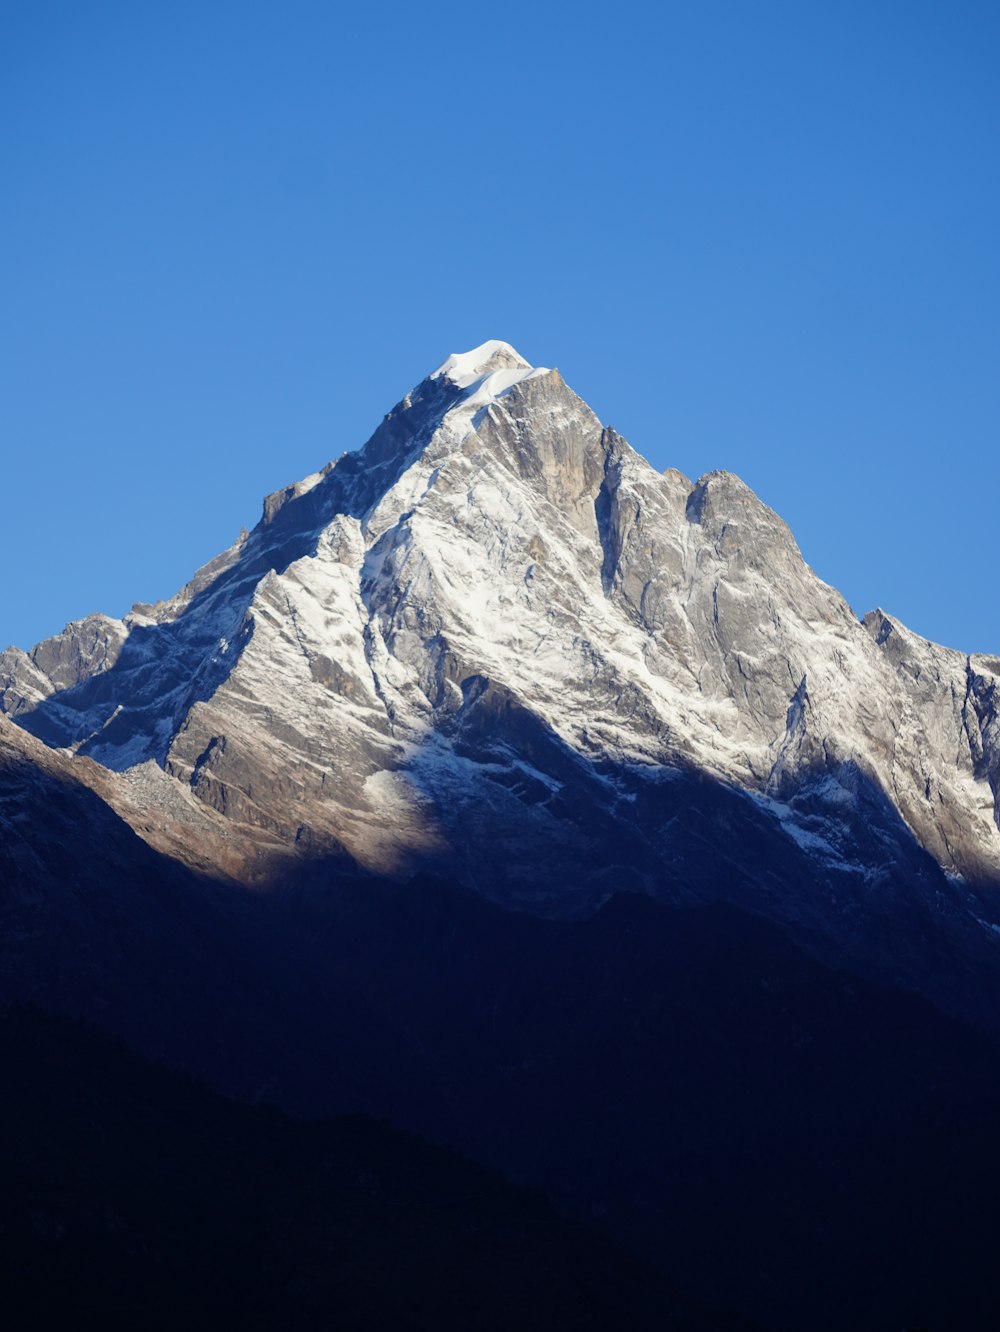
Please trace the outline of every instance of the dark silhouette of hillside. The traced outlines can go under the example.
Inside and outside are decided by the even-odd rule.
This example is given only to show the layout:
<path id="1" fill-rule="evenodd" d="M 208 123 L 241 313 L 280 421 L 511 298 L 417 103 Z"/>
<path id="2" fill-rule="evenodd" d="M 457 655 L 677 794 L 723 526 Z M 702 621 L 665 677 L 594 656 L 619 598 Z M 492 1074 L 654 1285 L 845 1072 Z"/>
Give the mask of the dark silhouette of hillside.
<path id="1" fill-rule="evenodd" d="M 677 1298 L 652 1270 L 599 1235 L 556 1215 L 542 1197 L 511 1187 L 498 1173 L 364 1116 L 303 1122 L 274 1109 L 229 1101 L 183 1075 L 169 1072 L 78 1022 L 26 1008 L 0 1009 L 0 1141 L 0 1243 L 3 1255 L 0 1290 L 6 1329 L 340 1328 L 354 1332 L 538 1329 L 700 1329 L 736 1327 Z"/>

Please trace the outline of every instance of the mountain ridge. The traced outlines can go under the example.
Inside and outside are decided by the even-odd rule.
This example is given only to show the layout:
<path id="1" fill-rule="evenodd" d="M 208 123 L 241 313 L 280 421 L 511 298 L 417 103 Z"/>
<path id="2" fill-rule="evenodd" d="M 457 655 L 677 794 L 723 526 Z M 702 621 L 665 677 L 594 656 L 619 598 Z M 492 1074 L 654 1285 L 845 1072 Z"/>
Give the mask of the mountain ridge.
<path id="1" fill-rule="evenodd" d="M 448 358 L 390 411 L 364 446 L 266 499 L 261 520 L 169 600 L 116 621 L 90 617 L 25 654 L 0 653 L 2 711 L 51 746 L 88 756 L 120 774 L 121 799 L 152 842 L 189 863 L 201 827 L 227 843 L 225 871 L 238 881 L 275 881 L 298 859 L 333 855 L 379 876 L 441 871 L 505 905 L 556 916 L 590 912 L 623 882 L 671 901 L 701 900 L 712 878 L 736 882 L 740 902 L 853 954 L 868 950 L 864 928 L 913 898 L 961 952 L 979 959 L 997 948 L 995 884 L 1000 881 L 1000 660 L 939 648 L 877 610 L 859 621 L 844 599 L 810 570 L 787 526 L 734 474 L 713 471 L 693 483 L 676 470 L 657 472 L 567 386 L 558 370 L 534 369 L 507 344 L 496 341 Z M 734 864 L 739 837 L 761 848 L 759 866 Z M 191 828 L 178 834 L 170 809 L 182 806 Z"/>

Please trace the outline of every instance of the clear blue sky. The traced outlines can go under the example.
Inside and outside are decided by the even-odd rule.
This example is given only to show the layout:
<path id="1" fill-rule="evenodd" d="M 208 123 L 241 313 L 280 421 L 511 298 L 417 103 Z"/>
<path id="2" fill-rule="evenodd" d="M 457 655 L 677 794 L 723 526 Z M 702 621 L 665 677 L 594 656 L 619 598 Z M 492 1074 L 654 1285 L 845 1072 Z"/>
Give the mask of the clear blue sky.
<path id="1" fill-rule="evenodd" d="M 789 521 L 810 563 L 861 612 L 879 603 L 921 632 L 956 647 L 1000 652 L 997 501 L 1000 475 L 1000 5 L 963 0 L 797 0 L 793 3 L 398 3 L 34 0 L 0 6 L 0 560 L 0 640 L 27 645 L 93 609 L 121 615 L 135 601 L 165 596 L 259 516 L 260 497 L 362 442 L 386 410 L 446 354 L 500 336 L 537 364 L 558 365 L 572 385 L 659 467 L 736 470 Z"/>

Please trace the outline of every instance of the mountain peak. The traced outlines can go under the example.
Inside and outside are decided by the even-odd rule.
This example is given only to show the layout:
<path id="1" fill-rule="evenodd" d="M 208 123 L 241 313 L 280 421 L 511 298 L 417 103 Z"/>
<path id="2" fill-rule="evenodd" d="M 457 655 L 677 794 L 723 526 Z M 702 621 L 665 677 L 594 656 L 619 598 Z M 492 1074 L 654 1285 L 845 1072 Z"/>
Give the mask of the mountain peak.
<path id="1" fill-rule="evenodd" d="M 533 367 L 508 343 L 493 339 L 485 342 L 467 352 L 450 354 L 446 359 L 428 378 L 434 379 L 444 377 L 463 388 L 469 387 L 477 380 L 488 374 L 500 370 L 532 371 Z"/>
<path id="2" fill-rule="evenodd" d="M 555 857 L 561 878 L 578 863 L 579 901 L 604 891 L 605 877 L 590 871 L 585 831 L 557 792 L 596 763 L 621 772 L 622 791 L 648 793 L 620 827 L 667 846 L 661 775 L 696 769 L 749 796 L 800 850 L 809 847 L 836 876 L 882 874 L 881 843 L 851 851 L 862 777 L 945 872 L 985 882 L 1000 874 L 1000 666 L 860 625 L 841 597 L 811 574 L 783 521 L 730 472 L 710 473 L 693 486 L 677 472 L 660 477 L 552 371 L 535 369 L 508 344 L 495 340 L 450 357 L 392 408 L 363 447 L 271 498 L 255 531 L 203 568 L 177 598 L 118 623 L 84 622 L 27 654 L 0 654 L 0 709 L 54 747 L 76 749 L 121 772 L 152 761 L 193 800 L 225 818 L 254 864 L 301 851 L 300 827 L 361 863 L 401 873 L 442 846 L 476 864 L 477 883 L 513 902 L 521 891 L 547 893 L 538 856 Z M 809 709 L 798 694 L 808 678 Z"/>
<path id="3" fill-rule="evenodd" d="M 431 383 L 445 381 L 461 391 L 460 401 L 465 409 L 482 407 L 523 381 L 537 378 L 552 373 L 547 367 L 535 368 L 508 343 L 498 340 L 490 340 L 465 353 L 452 353 L 428 378 Z"/>

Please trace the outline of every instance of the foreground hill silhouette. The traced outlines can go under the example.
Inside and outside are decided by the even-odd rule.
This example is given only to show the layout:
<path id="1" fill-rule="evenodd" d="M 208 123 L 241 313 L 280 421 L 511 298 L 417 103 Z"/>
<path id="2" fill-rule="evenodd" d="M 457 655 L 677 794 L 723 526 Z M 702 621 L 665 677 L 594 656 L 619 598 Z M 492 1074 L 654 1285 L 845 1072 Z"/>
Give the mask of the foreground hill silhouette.
<path id="1" fill-rule="evenodd" d="M 0 1008 L 0 1139 L 0 1242 L 4 1248 L 0 1288 L 4 1326 L 12 1329 L 99 1328 L 344 1328 L 356 1332 L 536 1329 L 736 1329 L 737 1323 L 709 1316 L 675 1296 L 655 1273 L 602 1237 L 557 1215 L 541 1197 L 511 1187 L 497 1173 L 363 1116 L 302 1122 L 271 1108 L 242 1105 L 144 1060 L 125 1046 L 75 1022 L 29 1009 Z"/>

